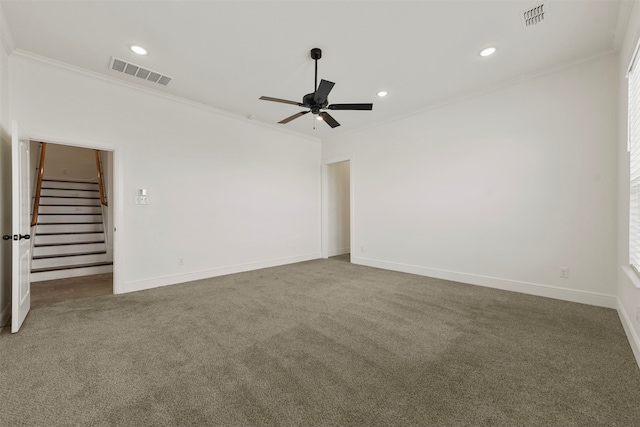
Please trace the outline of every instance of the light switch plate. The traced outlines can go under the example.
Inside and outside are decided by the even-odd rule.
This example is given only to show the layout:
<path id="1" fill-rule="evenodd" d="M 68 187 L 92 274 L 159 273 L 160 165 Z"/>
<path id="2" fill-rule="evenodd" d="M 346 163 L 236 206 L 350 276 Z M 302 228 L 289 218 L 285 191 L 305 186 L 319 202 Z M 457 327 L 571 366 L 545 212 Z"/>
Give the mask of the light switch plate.
<path id="1" fill-rule="evenodd" d="M 148 205 L 148 197 L 146 196 L 137 196 L 135 199 L 135 204 L 138 205 Z"/>

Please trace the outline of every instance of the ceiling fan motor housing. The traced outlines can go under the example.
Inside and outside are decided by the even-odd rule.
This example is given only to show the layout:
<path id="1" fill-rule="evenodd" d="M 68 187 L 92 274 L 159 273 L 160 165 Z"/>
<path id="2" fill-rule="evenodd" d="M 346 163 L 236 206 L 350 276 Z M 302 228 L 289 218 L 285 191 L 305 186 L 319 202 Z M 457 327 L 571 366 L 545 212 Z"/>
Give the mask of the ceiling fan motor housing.
<path id="1" fill-rule="evenodd" d="M 315 100 L 315 93 L 309 93 L 304 96 L 302 102 L 303 106 L 311 109 L 312 114 L 318 114 L 321 109 L 326 109 L 329 103 L 327 98 L 323 104 L 317 104 Z"/>

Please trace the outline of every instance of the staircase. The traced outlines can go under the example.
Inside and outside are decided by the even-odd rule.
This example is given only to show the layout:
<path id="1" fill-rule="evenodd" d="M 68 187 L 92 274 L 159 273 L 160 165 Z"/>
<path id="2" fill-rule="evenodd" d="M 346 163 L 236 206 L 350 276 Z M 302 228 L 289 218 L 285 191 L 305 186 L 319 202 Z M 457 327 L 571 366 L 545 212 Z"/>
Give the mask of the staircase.
<path id="1" fill-rule="evenodd" d="M 113 272 L 113 263 L 108 259 L 99 189 L 98 183 L 47 180 L 43 179 L 41 190 L 37 221 L 35 228 L 30 280 L 32 282 Z"/>

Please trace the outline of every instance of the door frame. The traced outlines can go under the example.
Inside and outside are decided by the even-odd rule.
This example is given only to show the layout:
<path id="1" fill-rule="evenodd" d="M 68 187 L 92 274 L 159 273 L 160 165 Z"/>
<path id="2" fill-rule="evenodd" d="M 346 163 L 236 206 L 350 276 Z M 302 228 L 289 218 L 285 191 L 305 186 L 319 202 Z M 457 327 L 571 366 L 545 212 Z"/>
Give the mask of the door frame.
<path id="1" fill-rule="evenodd" d="M 123 233 L 124 229 L 123 224 L 123 183 L 122 148 L 116 145 L 106 144 L 88 140 L 78 140 L 71 138 L 52 138 L 48 136 L 36 135 L 27 135 L 28 139 L 35 141 L 90 149 L 111 152 L 113 153 L 113 161 L 111 165 L 111 171 L 113 179 L 113 200 L 108 201 L 113 204 L 113 215 L 112 222 L 114 229 L 112 234 L 113 238 L 113 294 L 119 294 L 123 292 L 123 286 L 121 278 L 121 247 L 119 235 Z"/>
<path id="2" fill-rule="evenodd" d="M 321 256 L 325 259 L 329 257 L 329 166 L 333 164 L 349 161 L 350 182 L 349 195 L 350 213 L 349 217 L 350 229 L 350 235 L 351 259 L 353 263 L 353 253 L 356 246 L 356 236 L 354 223 L 355 211 L 355 199 L 354 195 L 355 179 L 355 164 L 353 152 L 346 154 L 326 159 L 322 159 L 321 166 L 322 187 L 321 214 Z"/>

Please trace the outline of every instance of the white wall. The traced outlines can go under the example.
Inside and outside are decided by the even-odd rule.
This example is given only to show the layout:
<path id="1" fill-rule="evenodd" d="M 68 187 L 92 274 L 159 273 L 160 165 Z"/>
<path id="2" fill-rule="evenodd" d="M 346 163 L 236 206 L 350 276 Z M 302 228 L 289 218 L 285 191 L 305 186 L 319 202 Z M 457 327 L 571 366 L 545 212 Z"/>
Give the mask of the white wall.
<path id="1" fill-rule="evenodd" d="M 542 74 L 471 97 L 365 130 L 323 141 L 323 158 L 328 159 L 352 153 L 354 225 L 351 258 L 355 263 L 611 307 L 615 306 L 616 193 L 617 55 L 608 56 Z M 569 279 L 558 277 L 560 267 L 569 267 Z"/>
<path id="2" fill-rule="evenodd" d="M 350 173 L 349 160 L 328 165 L 327 171 L 328 175 L 328 210 L 329 214 L 328 229 L 329 244 L 328 251 L 328 256 L 333 256 L 350 253 Z"/>
<path id="3" fill-rule="evenodd" d="M 10 133 L 11 126 L 9 112 L 9 76 L 7 38 L 8 31 L 0 4 L 0 235 L 11 234 L 11 156 Z M 11 247 L 9 242 L 0 241 L 0 331 L 6 322 L 10 313 Z"/>
<path id="4" fill-rule="evenodd" d="M 117 231 L 115 235 L 116 292 L 130 291 L 251 269 L 320 257 L 320 146 L 319 141 L 144 91 L 18 54 L 10 57 L 12 113 L 29 136 L 56 142 L 114 148 L 114 186 L 121 195 L 114 198 Z M 149 205 L 134 205 L 137 188 L 147 188 Z M 184 259 L 184 265 L 178 265 L 178 258 Z"/>
<path id="5" fill-rule="evenodd" d="M 57 144 L 48 144 L 45 158 L 44 175 L 44 179 L 97 182 L 97 170 L 94 150 Z"/>
<path id="6" fill-rule="evenodd" d="M 617 147 L 618 151 L 619 173 L 618 194 L 618 217 L 617 284 L 618 311 L 639 365 L 640 363 L 640 314 L 636 314 L 640 307 L 640 279 L 629 267 L 629 155 L 627 151 L 627 141 L 628 89 L 626 75 L 633 53 L 640 36 L 640 6 L 634 1 L 626 33 L 620 53 L 618 66 L 619 88 L 619 122 Z"/>

